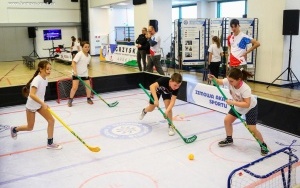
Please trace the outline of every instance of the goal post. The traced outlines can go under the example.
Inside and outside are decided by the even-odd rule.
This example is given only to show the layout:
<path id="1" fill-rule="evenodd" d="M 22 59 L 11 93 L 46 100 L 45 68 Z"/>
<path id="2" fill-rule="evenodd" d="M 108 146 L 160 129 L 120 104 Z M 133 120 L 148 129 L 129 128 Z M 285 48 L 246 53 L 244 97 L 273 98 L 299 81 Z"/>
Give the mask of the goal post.
<path id="1" fill-rule="evenodd" d="M 296 185 L 296 168 L 298 164 L 298 157 L 292 153 L 292 149 L 290 147 L 286 147 L 279 150 L 259 159 L 249 163 L 232 171 L 228 177 L 227 186 L 229 188 L 254 188 L 281 188 L 290 188 Z"/>
<path id="2" fill-rule="evenodd" d="M 59 104 L 61 100 L 64 100 L 69 99 L 70 93 L 72 86 L 72 78 L 65 78 L 67 79 L 62 79 L 58 80 L 56 84 L 57 94 L 57 101 Z M 86 89 L 85 85 L 81 82 L 79 82 L 78 88 L 75 94 L 74 98 L 86 97 Z M 90 76 L 89 81 L 90 79 L 91 88 L 93 88 L 92 79 Z"/>

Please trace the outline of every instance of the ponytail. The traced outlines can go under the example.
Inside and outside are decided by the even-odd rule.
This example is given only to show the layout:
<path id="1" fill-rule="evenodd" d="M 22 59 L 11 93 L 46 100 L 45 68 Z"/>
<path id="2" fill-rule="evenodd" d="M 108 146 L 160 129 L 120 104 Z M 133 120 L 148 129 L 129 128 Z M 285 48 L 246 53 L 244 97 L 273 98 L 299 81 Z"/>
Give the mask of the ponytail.
<path id="1" fill-rule="evenodd" d="M 22 89 L 22 91 L 21 91 L 23 96 L 26 98 L 29 96 L 30 90 L 30 85 L 34 78 L 40 73 L 40 69 L 44 69 L 47 65 L 47 64 L 51 64 L 48 61 L 44 60 L 45 61 L 40 61 L 38 65 L 38 68 L 31 79 L 29 81 Z"/>
<path id="2" fill-rule="evenodd" d="M 252 73 L 245 70 L 241 69 L 242 74 L 242 78 L 243 80 L 247 80 L 247 78 L 252 78 L 254 75 Z"/>
<path id="3" fill-rule="evenodd" d="M 39 72 L 39 68 L 38 68 L 31 79 L 29 81 L 22 89 L 22 94 L 26 99 L 29 95 L 30 89 L 30 85 L 34 78 L 38 75 L 40 71 Z"/>

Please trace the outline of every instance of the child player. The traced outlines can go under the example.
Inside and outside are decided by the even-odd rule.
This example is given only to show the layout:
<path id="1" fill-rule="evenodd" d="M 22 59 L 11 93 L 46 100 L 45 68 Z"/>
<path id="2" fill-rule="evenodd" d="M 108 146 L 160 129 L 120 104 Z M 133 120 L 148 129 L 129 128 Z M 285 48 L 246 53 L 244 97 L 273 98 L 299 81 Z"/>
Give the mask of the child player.
<path id="1" fill-rule="evenodd" d="M 48 82 L 47 76 L 49 76 L 51 72 L 51 64 L 47 61 L 39 61 L 38 68 L 34 74 L 31 80 L 27 83 L 26 87 L 23 88 L 22 93 L 27 99 L 26 106 L 26 110 L 27 124 L 19 126 L 11 126 L 11 136 L 13 139 L 17 139 L 17 133 L 21 131 L 32 131 L 34 127 L 35 122 L 36 112 L 38 112 L 48 123 L 47 132 L 48 136 L 47 143 L 47 149 L 55 149 L 57 150 L 62 149 L 62 146 L 54 143 L 53 141 L 54 129 L 54 123 L 55 123 L 54 119 L 48 110 L 48 106 L 44 100 L 46 89 Z"/>
<path id="2" fill-rule="evenodd" d="M 251 88 L 242 80 L 247 80 L 247 78 L 253 75 L 242 68 L 240 69 L 236 68 L 232 68 L 228 73 L 227 78 L 221 79 L 216 79 L 214 75 L 209 74 L 208 77 L 210 79 L 215 79 L 218 85 L 224 85 L 228 87 L 233 100 L 226 100 L 227 105 L 233 105 L 240 116 L 245 113 L 246 118 L 246 122 L 249 129 L 254 135 L 262 144 L 264 147 L 261 146 L 261 155 L 267 155 L 268 153 L 267 146 L 264 141 L 262 136 L 256 126 L 257 120 L 258 111 L 257 100 L 251 93 Z M 232 139 L 233 132 L 233 128 L 232 124 L 238 117 L 231 108 L 224 120 L 226 135 L 227 136 L 224 140 L 219 142 L 218 145 L 221 147 L 233 144 L 233 137 Z"/>
<path id="3" fill-rule="evenodd" d="M 160 96 L 162 96 L 165 106 L 166 110 L 165 113 L 170 120 L 172 121 L 172 108 L 174 107 L 178 92 L 178 90 L 182 82 L 182 78 L 181 74 L 177 73 L 175 73 L 170 77 L 172 78 L 166 77 L 162 77 L 158 79 L 154 83 L 150 85 L 151 96 L 154 100 L 154 104 L 150 99 L 148 106 L 142 110 L 142 112 L 140 116 L 140 120 L 142 120 L 146 114 L 148 112 L 152 112 L 155 108 L 159 106 L 159 100 Z M 175 133 L 175 132 L 171 125 L 169 123 L 169 130 L 168 134 L 172 137 Z"/>

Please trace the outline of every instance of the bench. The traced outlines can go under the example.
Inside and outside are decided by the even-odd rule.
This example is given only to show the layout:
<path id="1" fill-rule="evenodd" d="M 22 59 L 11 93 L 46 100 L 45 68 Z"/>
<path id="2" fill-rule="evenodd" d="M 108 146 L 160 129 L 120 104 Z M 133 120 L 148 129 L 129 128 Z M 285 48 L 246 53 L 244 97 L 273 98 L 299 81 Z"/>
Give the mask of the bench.
<path id="1" fill-rule="evenodd" d="M 35 69 L 35 60 L 32 58 L 28 56 L 22 56 L 23 61 L 23 65 L 24 64 L 31 69 Z"/>

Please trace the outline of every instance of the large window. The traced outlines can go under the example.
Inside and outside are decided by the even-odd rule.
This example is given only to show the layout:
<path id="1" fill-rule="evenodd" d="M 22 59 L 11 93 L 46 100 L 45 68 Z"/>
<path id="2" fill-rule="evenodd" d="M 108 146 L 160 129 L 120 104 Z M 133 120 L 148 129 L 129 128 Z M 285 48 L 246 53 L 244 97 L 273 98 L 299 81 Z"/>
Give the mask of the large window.
<path id="1" fill-rule="evenodd" d="M 197 6 L 185 6 L 181 7 L 182 14 L 182 18 L 197 18 Z"/>
<path id="2" fill-rule="evenodd" d="M 218 13 L 218 17 L 222 18 L 223 17 L 232 17 L 239 18 L 244 17 L 242 16 L 246 14 L 246 4 L 245 0 L 241 0 L 243 1 L 235 1 L 225 2 L 221 2 L 217 5 L 219 6 L 218 8 L 219 12 Z"/>

